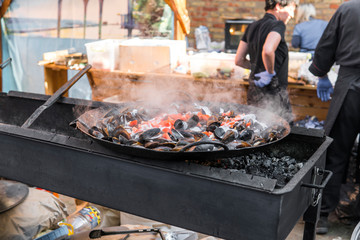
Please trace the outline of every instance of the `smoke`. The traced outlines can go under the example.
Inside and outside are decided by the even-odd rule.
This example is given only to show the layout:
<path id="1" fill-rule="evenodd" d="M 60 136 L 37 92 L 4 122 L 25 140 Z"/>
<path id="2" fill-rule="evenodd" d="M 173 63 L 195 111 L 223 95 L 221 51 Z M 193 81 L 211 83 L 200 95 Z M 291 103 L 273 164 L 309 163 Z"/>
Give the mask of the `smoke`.
<path id="1" fill-rule="evenodd" d="M 93 90 L 93 94 L 94 100 L 99 100 L 109 102 L 131 102 L 136 103 L 144 107 L 152 107 L 161 108 L 166 112 L 173 102 L 179 102 L 183 104 L 193 104 L 197 102 L 225 102 L 241 104 L 246 104 L 246 89 L 231 79 L 223 80 L 195 79 L 187 75 L 184 75 L 146 74 L 135 79 L 134 76 L 116 76 L 112 73 L 107 74 L 112 76 L 103 76 L 101 81 Z"/>
<path id="2" fill-rule="evenodd" d="M 94 83 L 92 87 L 93 100 L 114 103 L 121 103 L 120 108 L 123 104 L 150 109 L 157 109 L 161 112 L 166 113 L 174 113 L 174 103 L 179 105 L 184 109 L 188 108 L 193 109 L 194 103 L 201 105 L 228 105 L 230 110 L 233 105 L 247 105 L 247 86 L 231 79 L 220 80 L 208 79 L 196 79 L 187 75 L 147 73 L 148 74 L 121 74 L 117 72 L 101 72 L 93 71 L 93 77 Z M 283 89 L 274 96 L 270 95 L 259 94 L 260 98 L 258 104 L 251 104 L 265 110 L 257 111 L 256 109 L 258 119 L 265 120 L 267 123 L 272 122 L 279 124 L 278 116 L 280 116 L 290 123 L 292 119 L 291 107 L 289 103 L 287 89 Z M 79 116 L 94 106 L 85 107 L 80 106 L 74 109 L 76 117 Z"/>
<path id="3" fill-rule="evenodd" d="M 261 95 L 261 99 L 258 103 L 254 104 L 256 107 L 262 108 L 266 110 L 267 111 L 262 114 L 266 115 L 267 114 L 273 116 L 279 116 L 281 117 L 288 122 L 292 122 L 293 120 L 293 116 L 287 90 L 285 89 L 280 89 L 276 94 L 272 95 L 267 94 L 263 95 Z M 266 118 L 271 116 L 264 116 Z M 275 118 L 275 122 L 279 122 L 276 120 Z"/>

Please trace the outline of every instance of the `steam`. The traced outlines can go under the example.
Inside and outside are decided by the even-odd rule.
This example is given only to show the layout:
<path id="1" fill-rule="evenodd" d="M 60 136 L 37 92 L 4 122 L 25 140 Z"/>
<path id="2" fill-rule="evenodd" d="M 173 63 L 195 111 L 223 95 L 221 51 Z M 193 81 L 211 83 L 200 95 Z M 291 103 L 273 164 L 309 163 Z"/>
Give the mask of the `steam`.
<path id="1" fill-rule="evenodd" d="M 181 75 L 179 76 L 175 75 L 170 77 L 162 74 L 148 74 L 136 79 L 122 77 L 108 79 L 108 82 L 100 83 L 95 90 L 95 95 L 110 96 L 102 99 L 102 101 L 119 103 L 124 102 L 133 102 L 145 107 L 154 108 L 152 107 L 160 108 L 165 112 L 170 112 L 172 107 L 171 103 L 176 102 L 187 103 L 192 104 L 200 102 L 228 102 L 240 104 L 246 104 L 246 100 L 243 96 L 245 89 L 235 86 L 231 79 L 224 80 L 220 83 L 204 79 L 195 80 L 191 77 Z"/>
<path id="2" fill-rule="evenodd" d="M 101 76 L 96 76 L 94 71 L 94 79 L 95 83 L 92 89 L 93 91 L 94 100 L 115 103 L 123 103 L 151 109 L 155 108 L 164 113 L 173 113 L 175 109 L 198 106 L 204 106 L 203 102 L 212 104 L 225 103 L 243 105 L 247 104 L 246 98 L 247 90 L 230 79 L 219 81 L 204 79 L 195 80 L 189 76 L 179 75 L 173 74 L 171 77 L 164 74 L 151 73 L 142 75 L 120 74 L 112 72 L 101 73 Z M 255 106 L 266 110 L 261 112 L 261 119 L 266 119 L 268 123 L 272 118 L 275 123 L 279 123 L 278 119 L 274 118 L 274 114 L 279 115 L 287 121 L 292 121 L 292 116 L 291 109 L 283 104 L 284 99 L 288 99 L 287 89 L 283 89 L 275 97 L 271 96 L 266 99 L 261 99 L 261 104 Z M 74 108 L 75 116 L 79 116 L 91 108 L 78 106 Z"/>

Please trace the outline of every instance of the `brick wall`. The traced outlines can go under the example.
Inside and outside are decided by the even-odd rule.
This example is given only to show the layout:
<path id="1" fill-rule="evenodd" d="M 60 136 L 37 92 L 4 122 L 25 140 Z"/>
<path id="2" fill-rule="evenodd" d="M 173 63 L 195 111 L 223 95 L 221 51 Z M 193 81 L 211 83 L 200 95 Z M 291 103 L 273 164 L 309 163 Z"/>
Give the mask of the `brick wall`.
<path id="1" fill-rule="evenodd" d="M 196 28 L 202 25 L 209 28 L 211 40 L 220 42 L 225 40 L 224 34 L 225 22 L 225 18 L 252 18 L 259 19 L 264 15 L 265 0 L 187 0 L 187 8 L 191 22 L 191 32 L 188 38 L 190 47 L 196 47 L 194 32 Z M 315 7 L 317 11 L 317 18 L 328 21 L 339 6 L 344 0 L 304 0 L 299 3 L 312 3 Z M 291 38 L 295 22 L 292 18 L 287 25 L 286 35 L 285 36 L 287 42 L 291 42 Z"/>

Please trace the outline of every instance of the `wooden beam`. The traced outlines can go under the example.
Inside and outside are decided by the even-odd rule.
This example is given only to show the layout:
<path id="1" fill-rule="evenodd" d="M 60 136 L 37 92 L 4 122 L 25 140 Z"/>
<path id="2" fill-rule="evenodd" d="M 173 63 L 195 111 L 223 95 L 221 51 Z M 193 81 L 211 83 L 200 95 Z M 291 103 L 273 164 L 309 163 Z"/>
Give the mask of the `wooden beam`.
<path id="1" fill-rule="evenodd" d="M 2 19 L 6 12 L 12 1 L 13 0 L 4 0 L 0 8 L 0 19 Z M 3 59 L 2 56 L 2 33 L 2 28 L 0 23 L 0 62 L 1 64 Z M 0 91 L 1 93 L 3 89 L 2 84 L 2 69 L 0 69 Z"/>
<path id="2" fill-rule="evenodd" d="M 174 39 L 179 40 L 181 40 L 185 39 L 185 35 L 186 35 L 190 33 L 190 20 L 186 7 L 186 0 L 164 0 L 170 7 L 174 13 L 175 17 L 174 26 L 174 30 L 175 34 Z"/>

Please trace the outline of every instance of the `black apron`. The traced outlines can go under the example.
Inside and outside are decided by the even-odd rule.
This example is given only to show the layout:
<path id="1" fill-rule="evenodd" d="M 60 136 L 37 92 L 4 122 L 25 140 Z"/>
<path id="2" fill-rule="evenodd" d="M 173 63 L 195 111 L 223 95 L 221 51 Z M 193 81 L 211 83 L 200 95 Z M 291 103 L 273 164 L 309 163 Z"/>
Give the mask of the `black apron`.
<path id="1" fill-rule="evenodd" d="M 279 115 L 289 122 L 293 120 L 291 107 L 287 91 L 288 79 L 288 48 L 284 37 L 285 29 L 285 24 L 282 22 L 277 20 L 273 14 L 266 13 L 263 18 L 249 25 L 241 41 L 248 43 L 248 47 L 251 65 L 251 71 L 249 79 L 249 87 L 247 95 L 247 104 L 266 109 Z M 253 76 L 257 73 L 265 71 L 265 68 L 262 59 L 262 50 L 267 36 L 271 31 L 278 32 L 281 36 L 281 40 L 278 47 L 275 52 L 275 62 L 274 69 L 276 73 L 270 84 L 262 88 L 255 86 L 254 80 L 258 80 Z"/>

